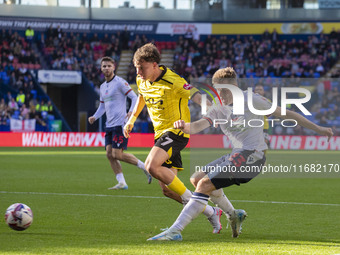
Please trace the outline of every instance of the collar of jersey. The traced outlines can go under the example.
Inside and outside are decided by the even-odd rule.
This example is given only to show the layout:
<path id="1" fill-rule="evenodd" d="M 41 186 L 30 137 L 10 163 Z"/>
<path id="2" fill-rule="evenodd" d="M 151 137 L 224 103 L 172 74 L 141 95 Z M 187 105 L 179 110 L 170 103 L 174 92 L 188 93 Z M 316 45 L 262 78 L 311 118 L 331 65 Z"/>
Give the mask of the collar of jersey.
<path id="1" fill-rule="evenodd" d="M 158 82 L 165 74 L 167 70 L 167 68 L 163 65 L 161 65 L 159 66 L 162 71 L 162 72 L 158 78 L 154 81 L 155 82 Z M 150 82 L 152 84 L 154 82 L 152 82 Z"/>
<path id="2" fill-rule="evenodd" d="M 107 84 L 111 82 L 116 76 L 115 74 L 112 79 L 110 81 L 106 81 Z"/>

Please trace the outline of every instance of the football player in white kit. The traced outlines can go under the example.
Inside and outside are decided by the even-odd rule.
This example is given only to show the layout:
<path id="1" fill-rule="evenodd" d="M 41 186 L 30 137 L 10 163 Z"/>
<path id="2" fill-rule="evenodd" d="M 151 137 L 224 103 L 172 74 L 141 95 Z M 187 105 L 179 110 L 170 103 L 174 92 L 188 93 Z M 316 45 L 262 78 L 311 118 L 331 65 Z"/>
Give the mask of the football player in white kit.
<path id="1" fill-rule="evenodd" d="M 240 233 L 242 223 L 246 216 L 246 212 L 241 209 L 235 209 L 223 192 L 222 188 L 249 182 L 253 178 L 261 172 L 262 167 L 265 163 L 265 156 L 264 152 L 267 148 L 263 134 L 263 126 L 252 127 L 247 124 L 249 120 L 263 120 L 263 116 L 259 116 L 252 113 L 245 102 L 244 115 L 234 115 L 232 110 L 233 98 L 231 91 L 225 88 L 217 88 L 219 94 L 221 98 L 223 105 L 210 107 L 206 115 L 199 120 L 192 123 L 186 123 L 182 120 L 176 121 L 173 126 L 180 129 L 186 133 L 195 134 L 213 125 L 215 119 L 219 119 L 228 120 L 228 123 L 220 125 L 222 131 L 232 142 L 233 148 L 231 153 L 223 156 L 203 167 L 205 171 L 201 172 L 197 172 L 191 177 L 191 181 L 196 188 L 190 200 L 184 208 L 172 226 L 167 230 L 153 237 L 148 239 L 148 241 L 159 241 L 182 240 L 181 233 L 186 226 L 202 212 L 207 204 L 209 199 L 224 211 L 227 217 L 231 227 L 233 237 L 238 237 Z M 300 114 L 287 110 L 285 115 L 281 115 L 281 108 L 277 107 L 273 115 L 283 119 L 294 119 L 299 125 L 313 130 L 321 135 L 326 135 L 330 139 L 333 134 L 332 129 L 319 126 L 308 120 Z M 238 86 L 237 79 L 237 75 L 233 68 L 228 67 L 216 71 L 212 79 L 213 85 L 222 84 L 226 84 Z M 253 105 L 256 110 L 265 110 L 270 109 L 272 104 L 265 98 L 257 94 L 251 92 Z M 258 170 L 253 172 L 241 171 L 247 166 L 249 170 L 252 166 Z M 244 101 L 247 102 L 248 92 L 244 91 Z M 233 125 L 229 125 L 232 120 Z"/>
<path id="2" fill-rule="evenodd" d="M 127 189 L 128 187 L 125 180 L 120 162 L 121 161 L 135 165 L 142 170 L 147 177 L 149 185 L 152 180 L 151 176 L 146 170 L 143 162 L 138 159 L 132 154 L 123 152 L 128 149 L 127 148 L 128 139 L 123 136 L 123 126 L 125 125 L 125 121 L 129 118 L 136 103 L 137 97 L 127 82 L 123 79 L 114 73 L 115 67 L 113 58 L 108 57 L 103 57 L 101 60 L 101 70 L 105 77 L 105 82 L 100 87 L 100 104 L 94 115 L 88 118 L 89 123 L 92 124 L 106 112 L 106 126 L 105 143 L 106 155 L 115 174 L 118 184 L 109 188 L 110 190 Z M 132 100 L 128 113 L 126 113 L 126 100 L 128 96 Z"/>

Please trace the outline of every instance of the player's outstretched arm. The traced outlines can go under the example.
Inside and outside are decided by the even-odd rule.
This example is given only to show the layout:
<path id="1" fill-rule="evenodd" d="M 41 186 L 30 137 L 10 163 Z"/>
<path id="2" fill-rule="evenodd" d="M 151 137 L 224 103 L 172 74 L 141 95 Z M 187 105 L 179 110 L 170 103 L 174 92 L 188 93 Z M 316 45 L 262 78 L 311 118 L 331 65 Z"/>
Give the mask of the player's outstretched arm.
<path id="1" fill-rule="evenodd" d="M 328 142 L 333 135 L 333 132 L 331 128 L 323 127 L 316 124 L 310 121 L 303 116 L 295 112 L 288 110 L 286 110 L 286 115 L 281 115 L 281 107 L 276 107 L 278 108 L 274 111 L 273 115 L 282 119 L 292 119 L 296 120 L 298 124 L 304 127 L 312 130 L 318 133 L 318 134 L 328 136 Z"/>
<path id="2" fill-rule="evenodd" d="M 194 134 L 198 133 L 203 130 L 209 127 L 210 125 L 209 121 L 205 119 L 201 119 L 192 123 L 187 123 L 183 120 L 179 120 L 175 122 L 174 123 L 174 128 L 179 129 L 180 129 L 185 133 L 190 134 Z"/>
<path id="3" fill-rule="evenodd" d="M 191 98 L 192 101 L 199 105 L 203 104 L 202 103 L 202 97 L 201 93 L 195 93 Z M 211 106 L 213 104 L 208 100 L 206 100 L 207 106 Z"/>
<path id="4" fill-rule="evenodd" d="M 140 94 L 137 99 L 137 101 L 131 115 L 128 120 L 124 127 L 123 132 L 125 137 L 128 138 L 130 137 L 129 133 L 131 132 L 134 126 L 134 123 L 145 105 L 145 102 L 142 96 Z"/>

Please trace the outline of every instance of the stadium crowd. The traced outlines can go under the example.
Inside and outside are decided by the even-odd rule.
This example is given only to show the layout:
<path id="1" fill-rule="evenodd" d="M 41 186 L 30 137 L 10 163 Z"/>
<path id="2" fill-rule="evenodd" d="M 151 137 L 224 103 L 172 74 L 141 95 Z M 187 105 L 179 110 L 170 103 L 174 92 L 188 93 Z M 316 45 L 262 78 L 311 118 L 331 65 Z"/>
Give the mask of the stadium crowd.
<path id="1" fill-rule="evenodd" d="M 329 71 L 331 79 L 340 77 L 340 71 L 331 69 L 339 59 L 340 45 L 340 33 L 334 30 L 328 35 L 322 34 L 309 36 L 305 39 L 281 39 L 279 34 L 275 30 L 271 33 L 267 30 L 260 36 L 200 36 L 196 30 L 188 31 L 184 36 L 178 36 L 177 42 L 155 43 L 161 49 L 172 49 L 174 53 L 174 62 L 173 69 L 179 74 L 191 82 L 206 82 L 217 69 L 232 66 L 240 76 L 243 89 L 259 84 L 263 85 L 267 97 L 270 98 L 270 91 L 273 86 L 305 86 L 316 87 L 310 90 L 314 93 L 312 111 L 316 114 L 314 119 L 321 124 L 327 119 L 325 125 L 340 126 L 339 111 L 338 107 L 340 98 L 338 90 L 339 82 L 319 79 Z M 100 71 L 100 59 L 103 55 L 112 57 L 118 65 L 122 50 L 129 50 L 133 52 L 139 47 L 150 40 L 144 35 L 132 35 L 126 31 L 118 32 L 113 34 L 83 33 L 66 33 L 59 27 L 54 29 L 50 28 L 30 38 L 9 30 L 2 30 L 0 37 L 0 53 L 1 58 L 0 73 L 0 81 L 4 84 L 11 87 L 18 94 L 22 91 L 26 98 L 26 108 L 33 109 L 37 104 L 37 100 L 32 77 L 28 70 L 33 69 L 39 69 L 42 65 L 45 69 L 68 70 L 81 70 L 97 93 L 104 78 Z M 146 111 L 136 128 L 140 132 L 151 132 L 152 127 Z M 133 85 L 136 77 L 135 69 L 131 63 L 127 76 L 127 81 Z M 194 119 L 199 118 L 200 108 L 192 102 L 190 106 Z M 1 120 L 8 119 L 9 115 L 13 115 L 13 110 L 6 114 L 2 112 Z M 306 134 L 303 129 L 296 128 L 293 132 L 299 134 Z M 284 131 L 273 129 L 273 133 L 291 132 L 288 129 Z M 2 96 L 7 104 L 12 100 L 7 96 Z M 44 123 L 43 117 L 39 116 L 39 123 Z M 18 118 L 25 118 L 21 113 Z"/>
<path id="2" fill-rule="evenodd" d="M 271 34 L 267 29 L 260 38 L 256 39 L 252 36 L 239 36 L 234 37 L 220 36 L 207 36 L 205 40 L 198 40 L 193 36 L 180 36 L 174 51 L 174 70 L 192 83 L 207 82 L 216 70 L 229 66 L 233 66 L 240 78 L 242 90 L 261 84 L 264 88 L 266 97 L 270 99 L 272 87 L 301 86 L 308 86 L 314 95 L 311 102 L 313 113 L 321 112 L 310 119 L 321 124 L 334 127 L 335 133 L 339 133 L 340 121 L 338 107 L 339 103 L 338 90 L 340 83 L 336 81 L 322 80 L 318 79 L 330 71 L 330 78 L 340 78 L 340 71 L 331 69 L 339 59 L 340 45 L 340 34 L 333 30 L 329 36 L 322 34 L 308 36 L 307 40 L 300 39 L 280 40 L 279 36 L 275 30 Z M 272 134 L 289 134 L 304 135 L 314 134 L 300 127 L 283 129 L 278 126 L 272 129 Z M 193 120 L 200 119 L 200 107 L 192 103 L 190 107 Z M 211 129 L 207 132 L 215 132 L 220 133 L 219 129 Z"/>
<path id="3" fill-rule="evenodd" d="M 3 29 L 0 34 L 0 77 L 1 89 L 0 93 L 1 97 L 0 106 L 0 131 L 9 131 L 10 118 L 17 119 L 36 119 L 38 131 L 47 131 L 47 123 L 48 119 L 53 119 L 53 107 L 50 101 L 46 104 L 46 99 L 38 97 L 32 74 L 29 72 L 32 70 L 41 68 L 39 54 L 33 48 L 31 33 L 25 33 L 25 36 L 21 36 L 18 32 Z M 28 31 L 33 31 L 29 27 Z"/>

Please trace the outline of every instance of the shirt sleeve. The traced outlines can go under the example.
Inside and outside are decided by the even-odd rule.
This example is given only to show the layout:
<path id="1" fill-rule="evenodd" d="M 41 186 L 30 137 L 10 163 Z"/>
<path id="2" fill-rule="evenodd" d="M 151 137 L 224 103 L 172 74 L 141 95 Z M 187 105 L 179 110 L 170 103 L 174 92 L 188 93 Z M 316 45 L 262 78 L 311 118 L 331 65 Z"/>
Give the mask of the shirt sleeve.
<path id="1" fill-rule="evenodd" d="M 181 97 L 190 99 L 190 90 L 194 87 L 188 83 L 187 82 L 186 80 L 182 78 L 179 78 L 175 80 L 174 85 L 175 93 Z"/>
<path id="2" fill-rule="evenodd" d="M 192 87 L 192 89 L 190 89 L 190 99 L 192 99 L 198 92 L 200 95 L 200 92 L 196 87 Z"/>
<path id="3" fill-rule="evenodd" d="M 120 87 L 123 94 L 129 98 L 131 99 L 131 105 L 129 111 L 133 112 L 132 111 L 136 103 L 137 99 L 137 97 L 135 93 L 132 89 L 128 83 L 128 82 L 123 79 L 122 80 L 121 84 L 120 82 Z"/>
<path id="4" fill-rule="evenodd" d="M 133 92 L 132 89 L 128 83 L 128 82 L 123 79 L 122 79 L 120 84 L 120 88 L 123 94 L 126 96 L 130 93 Z"/>
<path id="5" fill-rule="evenodd" d="M 104 102 L 100 101 L 100 102 L 99 106 L 97 110 L 93 116 L 94 116 L 96 120 L 100 118 L 105 112 L 105 109 Z"/>
<path id="6" fill-rule="evenodd" d="M 215 106 L 211 106 L 208 111 L 202 118 L 208 120 L 210 124 L 211 127 L 213 125 L 213 121 L 214 119 L 218 119 L 217 110 L 218 110 L 216 106 L 214 105 Z"/>
<path id="7" fill-rule="evenodd" d="M 131 100 L 131 105 L 129 111 L 130 112 L 132 112 L 134 108 L 137 101 L 137 96 L 134 91 L 130 91 L 127 95 Z"/>
<path id="8" fill-rule="evenodd" d="M 94 116 L 96 120 L 98 119 L 105 113 L 105 109 L 104 100 L 103 100 L 101 92 L 100 93 L 100 102 L 99 106 L 97 110 L 93 116 Z"/>

